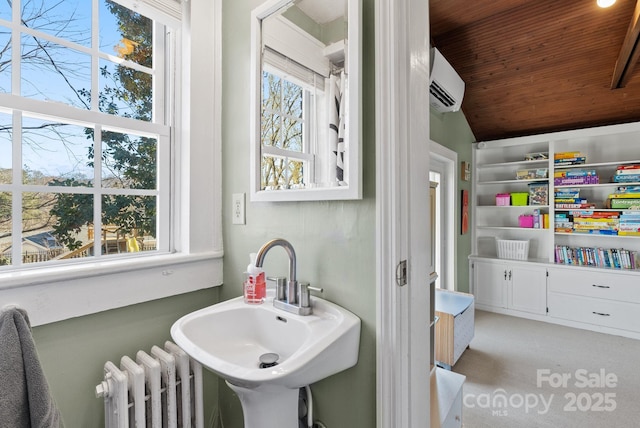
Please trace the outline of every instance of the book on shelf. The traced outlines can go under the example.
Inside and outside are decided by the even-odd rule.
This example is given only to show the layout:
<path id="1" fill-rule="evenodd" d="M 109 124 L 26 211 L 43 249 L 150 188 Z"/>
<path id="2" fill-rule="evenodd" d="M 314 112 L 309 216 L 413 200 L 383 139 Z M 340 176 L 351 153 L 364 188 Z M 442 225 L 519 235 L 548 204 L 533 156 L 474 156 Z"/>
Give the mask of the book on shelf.
<path id="1" fill-rule="evenodd" d="M 578 229 L 574 226 L 573 230 L 566 233 L 585 234 L 595 234 L 600 235 L 615 236 L 619 234 L 617 230 L 603 229 Z"/>
<path id="2" fill-rule="evenodd" d="M 583 218 L 606 219 L 616 219 L 620 218 L 620 213 L 616 211 L 600 211 L 593 209 L 595 210 L 572 210 L 568 211 L 569 215 L 573 216 L 575 218 Z"/>
<path id="3" fill-rule="evenodd" d="M 625 186 L 618 186 L 615 191 L 616 194 L 638 193 L 640 193 L 640 186 L 636 185 L 629 185 Z"/>
<path id="4" fill-rule="evenodd" d="M 580 157 L 584 157 L 584 155 L 579 151 L 569 151 L 565 152 L 558 152 L 554 153 L 554 160 L 568 159 L 573 158 Z"/>
<path id="5" fill-rule="evenodd" d="M 618 169 L 615 171 L 615 175 L 627 175 L 636 174 L 636 175 L 640 173 L 640 169 Z"/>
<path id="6" fill-rule="evenodd" d="M 609 195 L 609 198 L 639 198 L 640 200 L 640 193 L 614 193 Z"/>
<path id="7" fill-rule="evenodd" d="M 556 209 L 581 209 L 596 208 L 596 205 L 593 203 L 556 203 L 555 206 Z"/>
<path id="8" fill-rule="evenodd" d="M 574 169 L 576 170 L 558 171 L 554 171 L 554 178 L 565 178 L 578 177 L 593 176 L 597 176 L 597 173 L 595 169 L 588 170 L 580 169 Z"/>
<path id="9" fill-rule="evenodd" d="M 571 177 L 559 178 L 554 178 L 554 186 L 569 186 L 576 185 L 595 184 L 599 184 L 599 178 L 596 174 L 596 176 Z"/>
<path id="10" fill-rule="evenodd" d="M 612 182 L 617 183 L 625 183 L 640 182 L 640 174 L 636 173 L 634 174 L 614 175 Z"/>
<path id="11" fill-rule="evenodd" d="M 554 201 L 556 204 L 561 203 L 580 204 L 589 202 L 586 200 L 588 199 L 580 198 L 560 198 L 556 197 Z"/>
<path id="12" fill-rule="evenodd" d="M 561 264 L 566 264 L 580 266 L 588 266 L 605 267 L 619 269 L 636 269 L 637 265 L 637 252 L 620 248 L 613 248 L 607 249 L 600 247 L 575 247 L 560 245 L 555 245 L 555 262 Z"/>
<path id="13" fill-rule="evenodd" d="M 627 170 L 640 170 L 640 164 L 630 164 L 626 165 L 621 165 L 617 166 L 616 170 L 618 171 Z"/>
<path id="14" fill-rule="evenodd" d="M 566 166 L 577 165 L 581 165 L 586 163 L 586 157 L 572 157 L 574 158 L 570 158 L 556 159 L 554 161 L 554 165 L 557 167 Z"/>
<path id="15" fill-rule="evenodd" d="M 640 198 L 614 198 L 608 200 L 612 209 L 640 209 Z"/>
<path id="16" fill-rule="evenodd" d="M 559 198 L 562 199 L 568 199 L 579 198 L 580 193 L 580 189 L 578 188 L 561 188 L 563 189 L 555 190 L 554 192 L 554 196 L 557 200 Z"/>

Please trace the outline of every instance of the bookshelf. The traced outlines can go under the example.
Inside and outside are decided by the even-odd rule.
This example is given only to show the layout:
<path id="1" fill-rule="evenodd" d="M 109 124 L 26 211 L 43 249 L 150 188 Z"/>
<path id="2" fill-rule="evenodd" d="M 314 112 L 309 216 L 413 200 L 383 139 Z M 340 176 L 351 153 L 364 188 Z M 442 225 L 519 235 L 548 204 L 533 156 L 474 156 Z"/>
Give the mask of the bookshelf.
<path id="1" fill-rule="evenodd" d="M 640 168 L 640 123 L 591 128 L 476 143 L 473 150 L 472 227 L 471 283 L 474 294 L 482 296 L 478 308 L 572 325 L 640 338 L 640 319 L 634 319 L 637 328 L 611 322 L 613 313 L 628 313 L 630 304 L 640 315 L 640 287 L 628 288 L 606 297 L 594 293 L 593 277 L 606 284 L 599 292 L 612 290 L 629 281 L 637 283 L 640 279 Z M 520 311 L 510 304 L 518 289 L 526 289 L 517 283 L 515 271 L 529 268 L 528 275 L 542 282 L 536 296 L 539 301 L 544 297 L 545 313 L 540 312 L 542 302 L 532 311 Z M 496 194 L 528 192 L 531 185 L 548 185 L 547 202 L 539 205 L 501 206 L 496 204 Z M 527 260 L 505 260 L 497 257 L 496 239 L 529 240 L 529 253 Z M 549 217 L 549 228 L 520 228 L 519 216 L 531 214 L 535 208 Z M 583 314 L 569 302 L 591 308 L 605 303 L 610 306 L 590 312 L 602 314 L 593 319 L 591 313 Z M 575 154 L 573 162 L 555 163 L 556 154 Z M 546 159 L 528 159 L 527 154 L 546 154 Z M 565 284 L 568 280 L 581 285 L 572 288 Z M 631 189 L 628 194 L 620 196 L 623 187 Z M 623 170 L 629 176 L 615 179 Z"/>

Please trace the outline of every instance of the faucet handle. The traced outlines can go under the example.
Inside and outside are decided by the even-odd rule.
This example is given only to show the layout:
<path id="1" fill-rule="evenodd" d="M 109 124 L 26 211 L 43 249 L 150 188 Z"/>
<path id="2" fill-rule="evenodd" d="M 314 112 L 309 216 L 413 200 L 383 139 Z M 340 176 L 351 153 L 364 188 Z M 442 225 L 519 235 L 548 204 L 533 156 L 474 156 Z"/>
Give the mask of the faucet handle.
<path id="1" fill-rule="evenodd" d="M 275 283 L 276 287 L 276 300 L 286 300 L 285 288 L 287 280 L 285 277 L 267 277 L 267 281 L 270 281 Z"/>
<path id="2" fill-rule="evenodd" d="M 308 285 L 308 290 L 320 293 L 323 293 L 324 289 L 320 287 L 316 287 Z"/>
<path id="3" fill-rule="evenodd" d="M 299 301 L 300 307 L 310 307 L 310 291 L 323 292 L 323 289 L 318 287 L 312 287 L 309 283 L 305 282 L 299 282 Z"/>

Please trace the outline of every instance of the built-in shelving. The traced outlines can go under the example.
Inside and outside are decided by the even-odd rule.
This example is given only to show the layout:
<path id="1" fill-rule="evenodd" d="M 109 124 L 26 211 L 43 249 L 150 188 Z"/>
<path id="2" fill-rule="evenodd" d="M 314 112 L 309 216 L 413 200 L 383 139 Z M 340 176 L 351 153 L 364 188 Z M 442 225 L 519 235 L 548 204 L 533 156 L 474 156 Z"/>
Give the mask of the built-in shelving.
<path id="1" fill-rule="evenodd" d="M 623 160 L 611 162 L 587 163 L 583 164 L 569 165 L 556 166 L 555 169 L 559 170 L 570 169 L 595 168 L 611 166 L 625 165 L 640 164 L 640 159 L 636 160 Z"/>
<path id="2" fill-rule="evenodd" d="M 540 183 L 545 183 L 549 181 L 548 179 L 515 179 L 511 180 L 504 180 L 486 181 L 478 182 L 477 184 L 481 185 L 496 184 L 517 184 Z"/>
<path id="3" fill-rule="evenodd" d="M 621 186 L 640 186 L 640 182 L 612 182 L 618 166 L 640 164 L 640 122 L 476 143 L 473 151 L 472 226 L 472 253 L 470 257 L 471 289 L 476 297 L 477 308 L 640 339 L 640 269 L 630 269 L 640 266 L 640 236 L 617 235 L 622 226 L 633 234 L 639 227 L 634 218 L 624 223 L 621 219 L 599 222 L 586 212 L 610 213 L 627 213 L 640 211 L 618 208 L 599 208 L 611 206 L 609 197 Z M 496 193 L 528 192 L 530 183 L 548 182 L 548 205 L 496 206 Z M 497 257 L 496 240 L 528 241 L 529 251 L 527 260 L 504 260 Z M 575 173 L 580 169 L 594 170 L 600 183 L 555 185 L 555 172 L 564 171 L 569 178 L 590 174 Z M 517 217 L 535 210 L 549 215 L 549 229 L 519 228 Z M 588 208 L 556 208 L 554 192 L 569 188 L 579 189 L 576 204 L 595 204 Z M 573 165 L 554 165 L 554 155 L 561 152 L 579 152 L 585 163 Z M 516 180 L 516 173 L 520 170 L 547 169 L 549 178 Z M 530 161 L 524 160 L 527 153 L 546 153 L 548 159 Z M 587 233 L 583 230 L 602 229 L 614 234 Z M 565 203 L 572 203 L 573 196 L 567 196 Z M 558 232 L 554 224 L 557 213 Z M 585 212 L 581 217 L 576 211 Z"/>
<path id="4" fill-rule="evenodd" d="M 624 209 L 599 208 L 604 207 L 609 195 L 619 186 L 640 186 L 640 182 L 630 182 L 626 183 L 612 182 L 617 166 L 640 164 L 640 123 L 635 123 L 484 142 L 475 145 L 473 152 L 474 172 L 472 215 L 473 227 L 472 231 L 473 255 L 481 257 L 496 258 L 495 239 L 530 240 L 529 259 L 554 263 L 555 257 L 554 250 L 556 245 L 581 247 L 598 245 L 613 248 L 623 247 L 640 252 L 640 237 L 555 231 L 553 222 L 556 213 L 580 210 L 596 210 L 602 212 L 622 212 Z M 528 192 L 530 183 L 548 183 L 548 205 L 504 206 L 495 206 L 495 194 L 500 193 Z M 575 184 L 555 186 L 554 171 L 574 171 L 579 169 L 596 170 L 600 182 L 596 184 Z M 553 200 L 554 190 L 573 188 L 581 189 L 580 196 L 596 206 L 592 208 L 556 208 Z M 536 209 L 549 216 L 549 228 L 543 229 L 520 228 L 517 219 L 519 215 L 530 213 Z M 573 165 L 554 165 L 554 153 L 580 151 L 586 158 L 586 163 Z M 526 169 L 548 169 L 547 178 L 516 180 L 516 172 Z M 524 160 L 528 153 L 546 153 L 548 159 Z"/>
<path id="5" fill-rule="evenodd" d="M 629 182 L 621 183 L 607 182 L 602 183 L 592 184 L 586 184 L 564 185 L 558 185 L 554 187 L 557 188 L 601 188 L 611 187 L 626 186 L 636 186 L 640 185 L 640 182 Z"/>
<path id="6" fill-rule="evenodd" d="M 491 164 L 478 165 L 478 169 L 498 168 L 502 168 L 514 166 L 521 166 L 525 167 L 530 166 L 544 166 L 549 164 L 548 160 L 526 160 L 524 161 L 507 162 L 489 163 Z"/>

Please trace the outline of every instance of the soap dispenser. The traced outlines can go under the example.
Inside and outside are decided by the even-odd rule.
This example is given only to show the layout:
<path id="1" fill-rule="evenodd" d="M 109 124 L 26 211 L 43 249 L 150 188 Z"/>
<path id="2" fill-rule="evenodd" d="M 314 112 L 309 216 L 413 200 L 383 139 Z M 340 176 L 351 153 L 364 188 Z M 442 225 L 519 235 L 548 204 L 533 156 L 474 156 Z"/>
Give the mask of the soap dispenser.
<path id="1" fill-rule="evenodd" d="M 266 295 L 266 285 L 265 274 L 263 270 L 255 265 L 257 254 L 252 252 L 250 255 L 250 262 L 247 268 L 247 272 L 245 274 L 245 280 L 243 285 L 244 301 L 248 304 L 260 304 L 264 302 Z"/>

